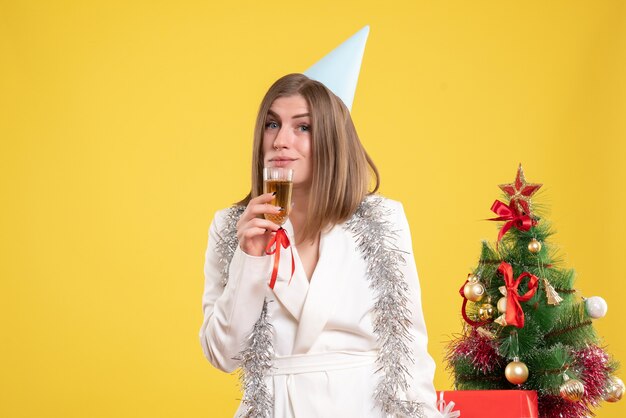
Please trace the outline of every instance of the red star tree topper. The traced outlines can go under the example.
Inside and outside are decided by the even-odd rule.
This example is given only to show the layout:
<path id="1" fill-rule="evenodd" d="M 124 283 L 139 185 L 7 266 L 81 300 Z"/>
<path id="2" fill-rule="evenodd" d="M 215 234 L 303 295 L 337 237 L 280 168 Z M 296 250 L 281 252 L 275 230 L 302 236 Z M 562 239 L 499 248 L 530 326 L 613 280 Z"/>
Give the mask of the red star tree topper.
<path id="1" fill-rule="evenodd" d="M 532 215 L 531 208 L 531 200 L 530 198 L 543 184 L 526 183 L 522 166 L 520 163 L 515 180 L 513 183 L 498 185 L 510 198 L 510 206 L 516 210 L 521 214 Z"/>

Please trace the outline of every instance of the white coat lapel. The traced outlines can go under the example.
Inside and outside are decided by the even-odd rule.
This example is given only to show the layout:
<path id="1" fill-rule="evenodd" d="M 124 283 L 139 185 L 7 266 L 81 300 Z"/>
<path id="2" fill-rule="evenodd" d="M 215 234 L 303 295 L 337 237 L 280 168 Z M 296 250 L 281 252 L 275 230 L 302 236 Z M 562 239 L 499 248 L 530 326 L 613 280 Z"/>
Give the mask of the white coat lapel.
<path id="1" fill-rule="evenodd" d="M 305 301 L 294 345 L 294 354 L 302 354 L 307 353 L 323 330 L 341 294 L 345 294 L 342 290 L 346 281 L 345 277 L 349 274 L 350 260 L 354 259 L 355 245 L 350 233 L 337 224 L 329 232 L 321 234 L 320 245 L 320 257 L 310 282 L 308 294 Z"/>
<path id="2" fill-rule="evenodd" d="M 300 321 L 302 309 L 308 292 L 309 284 L 301 264 L 301 262 L 296 252 L 294 250 L 295 266 L 295 270 L 290 282 L 291 271 L 292 267 L 291 260 L 291 254 L 292 248 L 285 249 L 281 249 L 280 267 L 275 285 L 273 291 L 279 301 L 291 314 L 296 320 Z M 294 245 L 294 240 L 293 227 L 288 220 L 284 226 L 289 238 L 291 245 Z"/>

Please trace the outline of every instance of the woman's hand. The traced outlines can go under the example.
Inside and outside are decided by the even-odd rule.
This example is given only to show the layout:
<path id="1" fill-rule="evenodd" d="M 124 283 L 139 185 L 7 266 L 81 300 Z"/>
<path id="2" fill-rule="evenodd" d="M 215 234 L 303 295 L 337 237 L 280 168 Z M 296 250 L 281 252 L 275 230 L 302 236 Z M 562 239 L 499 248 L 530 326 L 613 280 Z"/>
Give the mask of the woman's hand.
<path id="1" fill-rule="evenodd" d="M 246 208 L 240 218 L 237 224 L 237 236 L 241 249 L 247 254 L 253 256 L 262 256 L 265 252 L 265 248 L 272 233 L 278 230 L 280 226 L 271 221 L 258 217 L 259 215 L 268 214 L 277 214 L 281 211 L 280 207 L 269 204 L 273 197 L 273 193 L 266 193 L 250 200 Z"/>

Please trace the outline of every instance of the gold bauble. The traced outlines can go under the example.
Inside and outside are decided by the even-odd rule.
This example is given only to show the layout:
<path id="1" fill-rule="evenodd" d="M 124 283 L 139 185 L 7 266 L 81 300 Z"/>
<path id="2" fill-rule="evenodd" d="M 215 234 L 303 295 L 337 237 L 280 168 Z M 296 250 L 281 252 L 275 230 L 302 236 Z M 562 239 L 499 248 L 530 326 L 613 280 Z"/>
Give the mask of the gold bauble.
<path id="1" fill-rule="evenodd" d="M 465 298 L 473 302 L 478 302 L 484 297 L 485 291 L 484 285 L 481 282 L 477 281 L 475 282 L 468 282 L 464 287 L 464 294 Z"/>
<path id="2" fill-rule="evenodd" d="M 482 321 L 486 321 L 493 318 L 495 311 L 494 306 L 488 303 L 483 303 L 479 308 L 478 313 L 479 317 Z"/>
<path id="3" fill-rule="evenodd" d="M 581 400 L 584 395 L 585 389 L 583 383 L 575 379 L 569 378 L 565 374 L 564 378 L 565 382 L 560 386 L 560 395 L 562 398 L 571 402 L 577 402 Z"/>
<path id="4" fill-rule="evenodd" d="M 479 282 L 479 276 L 476 275 L 472 273 L 468 275 L 467 281 L 471 283 Z"/>
<path id="5" fill-rule="evenodd" d="M 527 366 L 516 358 L 506 366 L 505 371 L 505 376 L 508 381 L 513 384 L 519 385 L 524 383 L 528 379 L 529 373 Z"/>
<path id="6" fill-rule="evenodd" d="M 604 399 L 608 402 L 615 402 L 620 401 L 623 395 L 626 390 L 624 383 L 620 378 L 613 376 L 609 378 L 609 385 L 605 394 Z"/>
<path id="7" fill-rule="evenodd" d="M 499 299 L 497 303 L 497 309 L 500 313 L 504 313 L 506 312 L 507 302 L 507 297 L 503 297 Z"/>
<path id="8" fill-rule="evenodd" d="M 542 247 L 542 246 L 541 242 L 540 242 L 534 238 L 529 242 L 528 247 L 528 249 L 531 253 L 536 254 L 541 251 Z"/>

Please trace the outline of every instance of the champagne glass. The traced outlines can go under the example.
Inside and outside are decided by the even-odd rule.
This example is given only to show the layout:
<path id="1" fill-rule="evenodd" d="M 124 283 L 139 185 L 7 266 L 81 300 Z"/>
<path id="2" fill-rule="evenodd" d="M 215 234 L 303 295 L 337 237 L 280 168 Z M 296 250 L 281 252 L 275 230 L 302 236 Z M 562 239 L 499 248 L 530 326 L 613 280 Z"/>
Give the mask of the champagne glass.
<path id="1" fill-rule="evenodd" d="M 280 167 L 267 167 L 263 169 L 263 189 L 264 193 L 275 193 L 275 194 L 270 204 L 283 208 L 283 210 L 277 214 L 264 214 L 265 218 L 279 225 L 283 225 L 286 221 L 289 215 L 291 208 L 291 200 L 293 181 L 293 169 Z"/>

